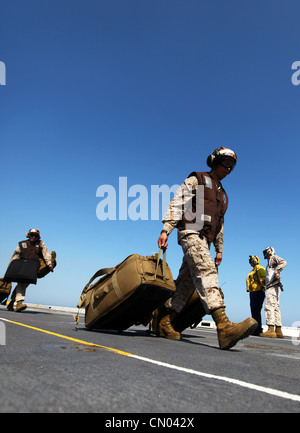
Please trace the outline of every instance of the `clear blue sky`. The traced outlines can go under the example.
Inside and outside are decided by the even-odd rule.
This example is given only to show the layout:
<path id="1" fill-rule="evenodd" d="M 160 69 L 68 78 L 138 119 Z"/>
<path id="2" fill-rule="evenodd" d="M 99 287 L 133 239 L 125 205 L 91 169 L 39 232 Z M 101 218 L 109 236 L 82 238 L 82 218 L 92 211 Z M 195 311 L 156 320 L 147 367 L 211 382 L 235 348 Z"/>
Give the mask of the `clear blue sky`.
<path id="1" fill-rule="evenodd" d="M 132 253 L 147 255 L 157 250 L 157 241 L 162 225 L 160 221 L 99 221 L 95 212 L 100 199 L 96 195 L 97 187 L 106 184 L 118 187 L 119 177 L 127 177 L 128 186 L 142 184 L 150 191 L 151 185 L 179 185 L 190 172 L 206 170 L 206 157 L 218 146 L 232 147 L 238 155 L 238 167 L 222 182 L 231 200 L 225 222 L 224 257 L 219 273 L 229 315 L 235 322 L 251 314 L 244 282 L 250 269 L 248 254 L 258 255 L 264 265 L 262 250 L 270 245 L 289 262 L 282 275 L 285 290 L 281 298 L 282 321 L 287 326 L 300 319 L 299 268 L 297 247 L 299 240 L 299 139 L 300 87 L 292 84 L 292 63 L 300 60 L 299 1 L 257 0 L 30 0 L 1 0 L 0 59 L 6 66 L 6 85 L 0 86 L 0 173 L 1 225 L 0 273 L 4 274 L 12 253 L 29 228 L 39 228 L 48 249 L 57 251 L 58 265 L 54 273 L 29 288 L 26 300 L 33 303 L 75 306 L 85 284 L 99 268 L 113 266 Z M 175 231 L 170 238 L 167 258 L 175 279 L 183 258 Z"/>

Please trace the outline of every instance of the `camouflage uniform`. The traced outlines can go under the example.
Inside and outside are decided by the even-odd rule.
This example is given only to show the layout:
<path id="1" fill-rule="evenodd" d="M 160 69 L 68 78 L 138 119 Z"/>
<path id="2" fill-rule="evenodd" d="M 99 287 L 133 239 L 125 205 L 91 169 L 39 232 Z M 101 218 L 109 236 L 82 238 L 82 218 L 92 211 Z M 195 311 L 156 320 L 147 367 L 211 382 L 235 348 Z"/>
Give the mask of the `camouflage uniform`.
<path id="1" fill-rule="evenodd" d="M 183 260 L 176 283 L 176 291 L 172 298 L 167 301 L 165 306 L 179 313 L 186 303 L 192 293 L 196 289 L 207 314 L 214 310 L 225 306 L 219 287 L 218 280 L 218 272 L 210 253 L 210 243 L 205 237 L 201 237 L 198 231 L 188 230 L 178 230 L 178 242 L 182 247 L 184 255 Z M 163 229 L 169 233 L 175 228 L 182 215 L 182 211 L 183 205 L 191 199 L 194 190 L 198 184 L 197 178 L 193 176 L 185 180 L 185 181 L 178 190 L 170 204 L 163 219 L 164 224 Z M 218 252 L 223 252 L 223 218 L 221 222 L 221 227 L 214 241 L 215 250 Z"/>
<path id="2" fill-rule="evenodd" d="M 11 299 L 17 301 L 15 302 L 23 301 L 25 300 L 26 290 L 29 285 L 28 283 L 23 283 L 19 282 L 15 288 L 11 296 Z M 51 254 L 50 254 L 48 249 L 43 241 L 39 241 L 39 244 L 41 252 L 47 266 L 52 265 L 51 258 Z M 12 261 L 16 259 L 20 259 L 21 257 L 21 249 L 19 245 L 18 245 L 11 258 L 8 265 L 9 266 Z"/>
<path id="3" fill-rule="evenodd" d="M 279 273 L 283 270 L 287 263 L 284 259 L 276 255 L 272 255 L 268 260 L 268 264 L 266 270 L 266 292 L 265 309 L 266 321 L 267 325 L 271 325 L 278 327 L 282 327 L 281 317 L 281 313 L 279 307 L 279 300 L 281 292 L 284 289 L 280 280 L 274 279 L 274 275 Z"/>
<path id="4" fill-rule="evenodd" d="M 278 284 L 275 285 L 267 289 L 266 293 L 265 308 L 266 322 L 268 326 L 276 325 L 274 326 L 280 327 L 282 326 L 281 317 L 281 313 L 279 307 L 279 301 L 281 290 L 281 286 Z"/>

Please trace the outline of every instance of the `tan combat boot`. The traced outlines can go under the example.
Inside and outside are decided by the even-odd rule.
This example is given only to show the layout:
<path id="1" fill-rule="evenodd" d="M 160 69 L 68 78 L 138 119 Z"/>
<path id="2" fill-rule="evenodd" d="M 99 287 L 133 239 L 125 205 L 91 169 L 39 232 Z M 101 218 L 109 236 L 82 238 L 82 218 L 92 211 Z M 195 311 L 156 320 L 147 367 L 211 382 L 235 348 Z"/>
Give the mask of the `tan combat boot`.
<path id="1" fill-rule="evenodd" d="M 217 329 L 219 345 L 220 349 L 227 350 L 231 348 L 236 345 L 238 341 L 246 338 L 254 332 L 258 325 L 258 324 L 253 318 L 249 318 L 242 322 L 236 324 L 231 322 L 228 318 L 225 312 L 225 308 L 220 308 L 212 312 L 212 316 L 217 325 Z"/>
<path id="2" fill-rule="evenodd" d="M 276 337 L 279 338 L 284 338 L 284 336 L 282 332 L 281 326 L 276 326 L 275 329 Z"/>
<path id="3" fill-rule="evenodd" d="M 268 330 L 264 333 L 260 333 L 259 335 L 260 337 L 273 338 L 277 338 L 277 336 L 274 330 L 274 326 L 272 325 L 268 325 Z"/>
<path id="4" fill-rule="evenodd" d="M 164 314 L 159 323 L 159 335 L 168 339 L 177 340 L 181 340 L 181 334 L 174 329 L 171 323 L 176 313 L 175 311 L 168 309 L 166 309 Z"/>
<path id="5" fill-rule="evenodd" d="M 27 307 L 27 305 L 22 303 L 22 301 L 18 301 L 16 307 L 15 311 L 18 312 L 24 311 Z"/>

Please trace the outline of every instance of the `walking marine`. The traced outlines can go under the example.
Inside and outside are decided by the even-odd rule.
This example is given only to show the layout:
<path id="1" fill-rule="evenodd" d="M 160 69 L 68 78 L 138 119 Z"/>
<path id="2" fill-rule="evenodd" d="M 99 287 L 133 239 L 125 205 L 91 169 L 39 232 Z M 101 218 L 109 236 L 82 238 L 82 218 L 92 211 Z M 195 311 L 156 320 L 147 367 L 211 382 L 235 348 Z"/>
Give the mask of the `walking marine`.
<path id="1" fill-rule="evenodd" d="M 44 261 L 46 266 L 48 270 L 53 271 L 53 258 L 48 249 L 44 243 L 40 238 L 40 234 L 39 230 L 35 229 L 30 229 L 26 235 L 29 240 L 24 240 L 19 243 L 10 260 L 8 267 L 14 260 L 23 259 L 29 260 L 32 259 L 36 259 L 38 262 L 40 257 Z M 26 309 L 27 305 L 22 302 L 25 300 L 26 290 L 29 284 L 25 282 L 19 281 L 13 292 L 11 296 L 11 300 L 7 307 L 8 311 L 14 311 L 14 302 L 16 301 L 16 306 L 15 311 L 20 312 Z"/>
<path id="2" fill-rule="evenodd" d="M 220 147 L 212 152 L 207 159 L 207 164 L 210 168 L 210 172 L 192 172 L 177 191 L 167 210 L 163 220 L 164 225 L 158 240 L 158 246 L 165 249 L 168 245 L 167 240 L 173 229 L 178 228 L 178 242 L 183 250 L 183 260 L 176 283 L 176 292 L 165 304 L 159 327 L 159 335 L 170 339 L 181 340 L 181 335 L 172 327 L 172 321 L 175 317 L 184 307 L 195 289 L 198 294 L 207 314 L 211 314 L 217 326 L 218 339 L 220 348 L 224 350 L 230 349 L 240 340 L 247 337 L 254 332 L 258 324 L 253 318 L 249 318 L 241 323 L 235 324 L 230 321 L 225 312 L 225 303 L 218 282 L 218 272 L 217 267 L 221 264 L 223 249 L 223 232 L 224 218 L 228 205 L 228 198 L 221 182 L 235 167 L 237 160 L 235 152 L 227 148 Z M 204 188 L 204 208 L 197 209 L 196 191 L 199 186 Z M 200 216 L 202 227 L 195 224 L 195 219 L 191 221 L 190 213 L 183 210 L 192 208 L 192 215 Z M 211 256 L 210 251 L 211 242 L 214 246 L 216 255 L 214 262 Z M 187 206 L 188 202 L 192 206 Z"/>

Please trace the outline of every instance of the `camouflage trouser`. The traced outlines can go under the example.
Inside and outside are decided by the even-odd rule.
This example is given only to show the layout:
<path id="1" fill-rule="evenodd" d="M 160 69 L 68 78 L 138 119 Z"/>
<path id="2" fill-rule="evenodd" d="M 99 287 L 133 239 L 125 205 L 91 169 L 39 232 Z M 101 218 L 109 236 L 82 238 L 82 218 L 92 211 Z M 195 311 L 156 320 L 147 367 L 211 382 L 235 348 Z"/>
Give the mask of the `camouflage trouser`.
<path id="1" fill-rule="evenodd" d="M 276 285 L 272 287 L 271 287 L 266 290 L 265 307 L 266 322 L 268 326 L 269 325 L 282 326 L 281 319 L 281 314 L 279 308 L 279 300 L 281 289 L 280 285 Z"/>
<path id="2" fill-rule="evenodd" d="M 21 283 L 19 282 L 15 288 L 11 296 L 11 299 L 17 302 L 20 301 L 24 301 L 25 299 L 26 290 L 29 285 L 28 283 Z"/>
<path id="3" fill-rule="evenodd" d="M 196 234 L 190 234 L 181 239 L 180 241 L 184 254 L 183 260 L 176 283 L 176 291 L 172 298 L 167 301 L 165 306 L 174 310 L 178 313 L 182 310 L 195 288 L 201 300 L 207 314 L 209 314 L 214 310 L 221 307 L 225 307 L 219 288 L 218 279 L 218 272 L 211 256 L 208 243 L 206 239 L 202 239 Z"/>

